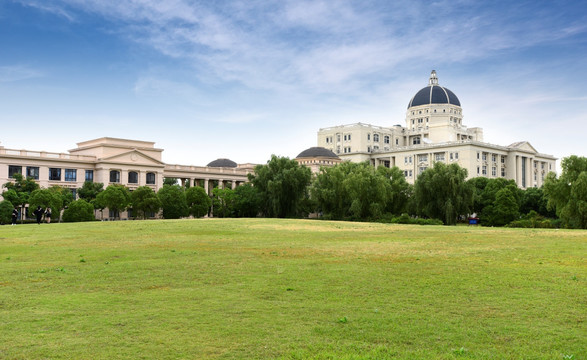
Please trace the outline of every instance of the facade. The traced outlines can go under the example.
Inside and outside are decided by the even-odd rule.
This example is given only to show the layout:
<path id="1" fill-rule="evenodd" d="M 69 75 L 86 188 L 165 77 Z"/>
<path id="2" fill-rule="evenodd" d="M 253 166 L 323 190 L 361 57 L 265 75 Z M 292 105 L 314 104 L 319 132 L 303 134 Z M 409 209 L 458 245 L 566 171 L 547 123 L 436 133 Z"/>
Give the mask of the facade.
<path id="1" fill-rule="evenodd" d="M 183 185 L 203 186 L 210 195 L 214 187 L 233 188 L 247 181 L 247 174 L 253 171 L 254 164 L 239 165 L 227 159 L 219 159 L 212 162 L 207 166 L 197 166 L 166 164 L 161 161 L 163 149 L 155 148 L 153 142 L 105 137 L 78 143 L 78 147 L 65 153 L 54 153 L 38 151 L 6 149 L 0 145 L 0 185 L 13 180 L 14 173 L 35 179 L 43 189 L 55 185 L 71 189 L 75 199 L 77 190 L 87 181 L 103 183 L 105 187 L 112 184 L 126 185 L 131 191 L 141 186 L 149 186 L 156 192 L 162 187 L 164 178 L 179 178 Z M 120 218 L 126 218 L 127 214 L 123 213 Z"/>
<path id="2" fill-rule="evenodd" d="M 519 187 L 524 188 L 541 186 L 548 172 L 555 171 L 556 157 L 540 153 L 527 141 L 517 142 L 508 146 L 495 145 L 483 142 L 483 132 L 481 128 L 468 128 L 463 123 L 463 112 L 459 99 L 452 91 L 439 85 L 436 73 L 433 69 L 428 85 L 417 92 L 409 102 L 405 120 L 405 126 L 397 125 L 390 127 L 383 127 L 360 123 L 323 128 L 318 131 L 318 146 L 331 150 L 343 160 L 359 162 L 368 161 L 375 166 L 398 167 L 403 170 L 407 181 L 413 183 L 419 174 L 436 162 L 455 163 L 467 169 L 469 178 L 480 176 L 491 178 L 501 177 L 514 180 Z"/>

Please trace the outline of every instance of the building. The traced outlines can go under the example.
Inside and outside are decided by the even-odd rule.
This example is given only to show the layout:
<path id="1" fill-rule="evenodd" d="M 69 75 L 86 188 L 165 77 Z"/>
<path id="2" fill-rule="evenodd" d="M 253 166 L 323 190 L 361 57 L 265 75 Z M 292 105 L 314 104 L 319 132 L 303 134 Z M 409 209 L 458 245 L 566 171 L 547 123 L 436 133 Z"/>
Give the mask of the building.
<path id="1" fill-rule="evenodd" d="M 334 166 L 342 161 L 339 157 L 330 150 L 326 149 L 322 147 L 311 147 L 301 152 L 295 159 L 299 164 L 310 168 L 313 173 L 318 173 L 321 166 Z"/>
<path id="2" fill-rule="evenodd" d="M 451 90 L 439 85 L 436 72 L 433 70 L 429 79 L 429 84 L 417 92 L 408 103 L 404 126 L 383 127 L 360 123 L 323 128 L 318 131 L 318 146 L 331 150 L 343 160 L 359 162 L 368 161 L 375 166 L 398 167 L 403 171 L 408 182 L 413 183 L 419 174 L 436 162 L 455 163 L 467 169 L 469 178 L 480 176 L 491 178 L 501 177 L 514 180 L 520 188 L 541 187 L 548 172 L 555 171 L 556 157 L 540 153 L 527 141 L 520 141 L 507 146 L 496 145 L 483 142 L 483 132 L 481 128 L 467 128 L 463 122 L 463 110 L 457 96 Z"/>
<path id="3" fill-rule="evenodd" d="M 163 149 L 155 148 L 154 142 L 105 137 L 77 143 L 77 148 L 70 150 L 66 153 L 55 153 L 40 151 L 6 149 L 0 145 L 0 185 L 13 180 L 13 175 L 18 174 L 34 179 L 43 189 L 56 185 L 71 189 L 75 199 L 78 190 L 87 181 L 103 183 L 105 187 L 112 184 L 126 185 L 131 191 L 140 186 L 149 186 L 156 192 L 162 187 L 164 178 L 178 178 L 183 185 L 204 187 L 210 195 L 214 187 L 233 188 L 247 181 L 247 175 L 253 171 L 254 164 L 239 165 L 229 159 L 218 159 L 204 166 L 165 164 L 162 160 Z M 120 218 L 126 218 L 127 214 L 123 213 Z"/>

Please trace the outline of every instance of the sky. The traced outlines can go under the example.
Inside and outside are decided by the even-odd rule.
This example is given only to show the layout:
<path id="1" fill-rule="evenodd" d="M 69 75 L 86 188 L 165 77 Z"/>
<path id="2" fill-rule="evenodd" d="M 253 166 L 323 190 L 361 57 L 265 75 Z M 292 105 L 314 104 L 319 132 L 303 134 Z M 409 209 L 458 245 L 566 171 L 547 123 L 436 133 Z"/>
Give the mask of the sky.
<path id="1" fill-rule="evenodd" d="M 454 92 L 460 100 L 466 127 L 483 127 L 485 142 L 506 146 L 516 141 L 529 141 L 539 152 L 556 156 L 587 155 L 587 7 L 579 0 L 485 1 L 463 0 L 432 1 L 420 0 L 314 0 L 205 0 L 0 0 L 0 147 L 64 153 L 80 142 L 101 137 L 113 137 L 150 141 L 163 150 L 164 163 L 202 166 L 217 158 L 228 158 L 239 163 L 266 163 L 272 154 L 295 158 L 300 152 L 317 144 L 317 132 L 320 128 L 360 122 L 381 126 L 404 125 L 408 101 L 418 90 L 428 85 L 429 72 L 436 69 L 440 84 Z"/>

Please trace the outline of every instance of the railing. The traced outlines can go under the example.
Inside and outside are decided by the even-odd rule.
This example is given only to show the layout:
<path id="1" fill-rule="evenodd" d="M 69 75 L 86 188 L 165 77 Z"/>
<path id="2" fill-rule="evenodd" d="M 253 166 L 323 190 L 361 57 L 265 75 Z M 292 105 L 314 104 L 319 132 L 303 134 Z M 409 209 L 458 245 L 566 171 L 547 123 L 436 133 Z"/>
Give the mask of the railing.
<path id="1" fill-rule="evenodd" d="M 27 157 L 47 158 L 54 159 L 63 159 L 81 161 L 89 161 L 91 162 L 96 161 L 96 157 L 91 155 L 75 155 L 64 153 L 57 153 L 41 151 L 18 150 L 14 149 L 8 149 L 0 147 L 0 155 L 20 156 Z"/>

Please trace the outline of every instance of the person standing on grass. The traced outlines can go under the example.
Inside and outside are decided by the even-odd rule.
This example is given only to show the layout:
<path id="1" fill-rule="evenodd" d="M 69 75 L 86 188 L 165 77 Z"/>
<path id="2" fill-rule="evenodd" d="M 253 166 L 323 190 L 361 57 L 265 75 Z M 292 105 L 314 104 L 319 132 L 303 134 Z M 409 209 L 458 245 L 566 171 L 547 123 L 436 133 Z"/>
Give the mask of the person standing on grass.
<path id="1" fill-rule="evenodd" d="M 36 215 L 37 223 L 40 225 L 42 218 L 42 217 L 44 213 L 43 208 L 42 210 L 41 206 L 38 206 L 34 213 Z"/>
<path id="2" fill-rule="evenodd" d="M 45 217 L 48 224 L 51 222 L 51 208 L 49 207 L 48 206 L 45 212 Z"/>
<path id="3" fill-rule="evenodd" d="M 16 207 L 15 206 L 12 212 L 12 225 L 15 225 L 18 217 L 18 211 Z"/>

